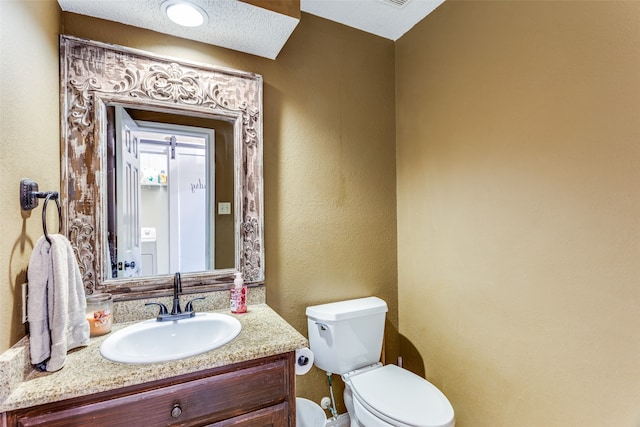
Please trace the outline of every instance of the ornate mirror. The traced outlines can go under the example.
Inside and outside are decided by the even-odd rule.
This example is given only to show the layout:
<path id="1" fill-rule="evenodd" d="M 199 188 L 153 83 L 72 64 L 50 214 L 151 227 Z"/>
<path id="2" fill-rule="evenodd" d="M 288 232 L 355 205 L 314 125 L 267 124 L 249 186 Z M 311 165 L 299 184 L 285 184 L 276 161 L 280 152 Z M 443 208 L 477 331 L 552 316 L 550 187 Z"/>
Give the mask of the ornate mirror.
<path id="1" fill-rule="evenodd" d="M 230 285 L 234 271 L 241 271 L 247 283 L 264 283 L 262 151 L 262 79 L 260 75 L 171 59 L 128 48 L 61 36 L 60 43 L 61 67 L 62 161 L 61 192 L 64 228 L 77 256 L 87 293 L 101 290 L 132 297 L 163 292 L 172 284 L 173 273 L 181 271 L 185 291 L 218 288 Z"/>

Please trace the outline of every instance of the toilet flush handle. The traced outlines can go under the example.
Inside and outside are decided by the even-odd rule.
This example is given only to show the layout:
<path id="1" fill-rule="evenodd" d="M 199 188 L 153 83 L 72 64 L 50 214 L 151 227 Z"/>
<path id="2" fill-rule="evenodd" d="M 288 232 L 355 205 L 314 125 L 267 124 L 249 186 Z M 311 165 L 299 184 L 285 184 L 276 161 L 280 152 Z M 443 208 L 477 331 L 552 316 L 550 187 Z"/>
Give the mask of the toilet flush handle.
<path id="1" fill-rule="evenodd" d="M 318 330 L 317 334 L 318 338 L 325 341 L 327 346 L 333 346 L 333 334 L 331 328 L 327 324 L 320 322 L 315 322 L 318 328 Z"/>
<path id="2" fill-rule="evenodd" d="M 318 325 L 319 329 L 323 331 L 329 330 L 328 324 L 327 326 L 326 324 L 319 322 L 315 322 L 316 325 Z"/>

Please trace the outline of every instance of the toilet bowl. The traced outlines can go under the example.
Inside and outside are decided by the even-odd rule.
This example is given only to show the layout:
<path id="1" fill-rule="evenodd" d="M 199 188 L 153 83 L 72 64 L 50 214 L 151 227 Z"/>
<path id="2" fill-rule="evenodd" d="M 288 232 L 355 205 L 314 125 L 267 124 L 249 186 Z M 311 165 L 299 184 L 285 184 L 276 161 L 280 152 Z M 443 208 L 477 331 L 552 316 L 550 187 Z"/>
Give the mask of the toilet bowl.
<path id="1" fill-rule="evenodd" d="M 344 400 L 351 422 L 351 427 L 455 427 L 454 408 L 443 393 L 428 381 L 400 367 L 393 365 L 383 366 L 380 361 L 387 304 L 376 296 L 313 306 L 307 308 L 309 344 L 314 354 L 314 365 L 330 374 L 340 374 L 345 384 Z"/>
<path id="2" fill-rule="evenodd" d="M 324 427 L 326 423 L 326 416 L 324 410 L 317 404 L 307 399 L 298 397 L 296 400 L 296 427 Z"/>
<path id="3" fill-rule="evenodd" d="M 455 425 L 453 408 L 442 392 L 429 382 L 411 372 L 393 365 L 386 365 L 379 364 L 362 372 L 356 371 L 343 375 L 345 382 L 345 402 L 352 419 L 351 426 L 380 427 L 451 427 Z"/>

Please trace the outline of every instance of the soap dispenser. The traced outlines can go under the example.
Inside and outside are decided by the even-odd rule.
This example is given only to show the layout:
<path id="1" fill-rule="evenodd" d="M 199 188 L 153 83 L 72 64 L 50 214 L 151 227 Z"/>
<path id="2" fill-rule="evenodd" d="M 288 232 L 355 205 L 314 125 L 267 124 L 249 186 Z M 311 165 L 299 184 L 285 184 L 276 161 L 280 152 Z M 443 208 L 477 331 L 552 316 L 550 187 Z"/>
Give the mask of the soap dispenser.
<path id="1" fill-rule="evenodd" d="M 230 292 L 230 304 L 231 312 L 236 314 L 245 313 L 247 312 L 246 297 L 247 292 L 247 288 L 243 280 L 241 272 L 235 273 L 234 285 Z"/>

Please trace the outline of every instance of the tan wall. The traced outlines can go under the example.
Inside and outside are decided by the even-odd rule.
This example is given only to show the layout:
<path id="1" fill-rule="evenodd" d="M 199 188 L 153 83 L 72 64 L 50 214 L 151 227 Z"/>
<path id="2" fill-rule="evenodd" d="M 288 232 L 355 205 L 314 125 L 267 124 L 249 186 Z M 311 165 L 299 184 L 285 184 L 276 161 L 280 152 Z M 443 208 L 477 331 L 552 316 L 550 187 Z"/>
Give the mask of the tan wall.
<path id="1" fill-rule="evenodd" d="M 422 371 L 445 392 L 456 409 L 458 427 L 640 426 L 640 243 L 640 25 L 640 2 L 454 2 L 448 1 L 396 43 L 399 318 L 402 351 L 412 369 Z"/>
<path id="2" fill-rule="evenodd" d="M 59 8 L 55 1 L 0 0 L 0 194 L 2 198 L 0 211 L 0 352 L 5 350 L 25 334 L 21 321 L 21 300 L 20 285 L 26 281 L 26 269 L 33 245 L 42 234 L 41 204 L 33 211 L 22 215 L 19 200 L 19 184 L 21 178 L 31 178 L 38 182 L 41 190 L 58 191 L 60 178 L 58 53 Z M 48 229 L 57 229 L 57 218 L 50 204 L 48 209 L 51 215 Z"/>
<path id="3" fill-rule="evenodd" d="M 63 33 L 261 74 L 264 78 L 265 239 L 267 303 L 306 336 L 305 306 L 336 300 L 375 294 L 387 300 L 390 306 L 388 347 L 391 357 L 396 352 L 397 304 L 396 287 L 394 75 L 392 42 L 306 14 L 276 61 L 261 58 L 113 23 L 65 13 L 63 17 Z M 37 215 L 28 220 L 27 244 L 20 244 L 22 222 L 17 204 L 18 182 L 23 173 L 41 181 L 44 187 L 57 187 L 59 178 L 57 64 L 57 35 L 48 33 L 15 56 L 16 60 L 33 61 L 34 54 L 43 50 L 47 62 L 28 67 L 29 75 L 17 64 L 3 64 L 14 76 L 6 80 L 3 67 L 2 85 L 4 110 L 4 90 L 13 90 L 14 81 L 27 75 L 40 78 L 51 86 L 47 91 L 33 96 L 35 102 L 20 102 L 19 124 L 0 146 L 11 168 L 2 178 L 2 194 L 7 199 L 0 209 L 9 222 L 1 241 L 3 255 L 20 250 L 20 258 L 14 257 L 9 273 L 4 260 L 1 292 L 2 316 L 15 310 L 14 288 L 18 272 L 24 275 L 33 240 L 42 234 Z M 325 375 L 316 368 L 313 373 L 298 379 L 299 395 L 318 400 L 329 393 Z M 5 37 L 4 20 L 13 20 L 16 13 L 2 2 L 3 35 L 2 44 L 3 59 L 12 42 Z M 3 329 L 0 352 L 19 338 Z M 20 331 L 19 318 L 3 318 L 2 324 Z M 43 145 L 43 150 L 30 165 L 26 155 Z M 24 27 L 18 34 L 26 34 L 39 27 L 13 22 Z M 18 9 L 37 8 L 35 3 L 23 1 Z M 32 79 L 16 86 L 32 91 Z M 3 116 L 2 131 L 15 124 Z M 24 161 L 28 168 L 12 163 L 14 159 Z M 5 142 L 12 144 L 17 150 L 5 150 Z M 52 162 L 52 167 L 44 167 L 42 162 Z"/>

